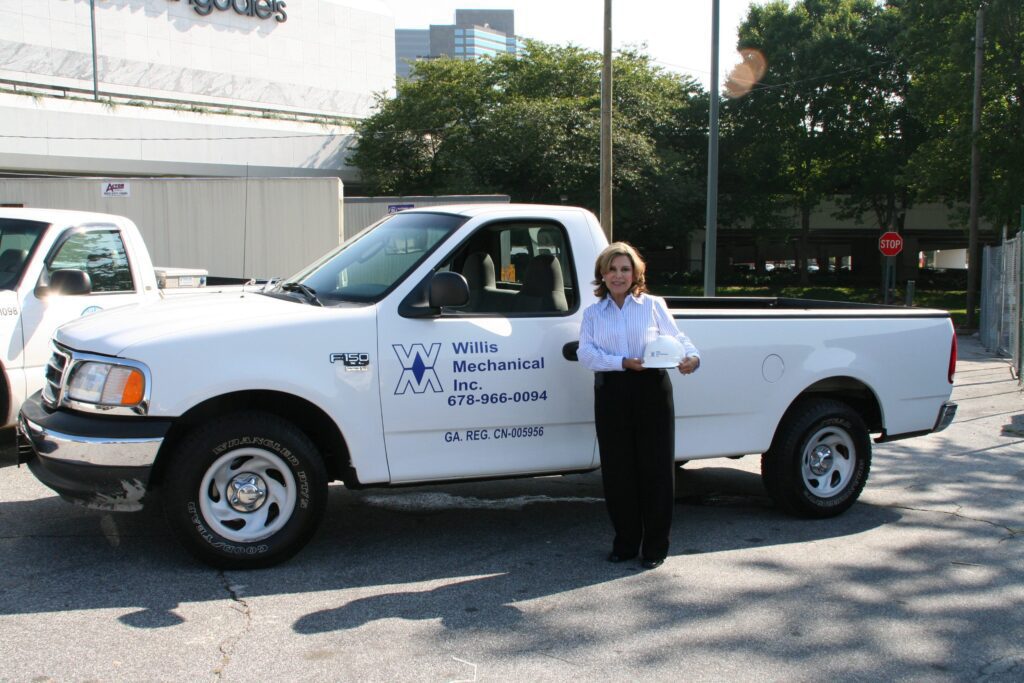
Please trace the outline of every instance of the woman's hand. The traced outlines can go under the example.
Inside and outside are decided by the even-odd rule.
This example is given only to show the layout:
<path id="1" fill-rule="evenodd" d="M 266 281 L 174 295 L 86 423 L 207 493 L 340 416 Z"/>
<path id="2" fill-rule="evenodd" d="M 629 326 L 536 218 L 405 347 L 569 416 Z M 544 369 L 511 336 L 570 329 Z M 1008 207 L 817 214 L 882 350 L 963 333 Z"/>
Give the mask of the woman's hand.
<path id="1" fill-rule="evenodd" d="M 627 370 L 639 371 L 643 371 L 645 369 L 643 365 L 642 359 L 638 358 L 623 358 L 622 367 Z"/>
<path id="2" fill-rule="evenodd" d="M 700 364 L 700 360 L 699 357 L 694 356 L 690 356 L 685 358 L 679 363 L 678 368 L 679 372 L 685 375 L 687 374 L 691 374 L 696 371 Z"/>

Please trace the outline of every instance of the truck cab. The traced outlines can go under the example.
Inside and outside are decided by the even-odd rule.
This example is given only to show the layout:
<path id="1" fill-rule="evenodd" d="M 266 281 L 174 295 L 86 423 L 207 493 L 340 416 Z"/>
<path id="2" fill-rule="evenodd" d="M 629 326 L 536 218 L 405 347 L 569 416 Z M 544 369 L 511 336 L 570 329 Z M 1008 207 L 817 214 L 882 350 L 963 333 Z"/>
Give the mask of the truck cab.
<path id="1" fill-rule="evenodd" d="M 0 392 L 0 420 L 3 426 L 13 425 L 24 399 L 43 388 L 44 368 L 52 355 L 51 339 L 57 327 L 70 320 L 102 310 L 133 304 L 156 296 L 156 283 L 150 258 L 136 226 L 129 220 L 118 216 L 70 211 L 0 208 L 0 333 L 3 388 Z"/>

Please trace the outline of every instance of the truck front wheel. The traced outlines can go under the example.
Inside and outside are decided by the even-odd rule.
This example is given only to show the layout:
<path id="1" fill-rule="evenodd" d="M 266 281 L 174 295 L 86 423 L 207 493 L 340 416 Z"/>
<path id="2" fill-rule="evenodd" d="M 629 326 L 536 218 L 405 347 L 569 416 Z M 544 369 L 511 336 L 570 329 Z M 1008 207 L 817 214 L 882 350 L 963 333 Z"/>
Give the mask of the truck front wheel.
<path id="1" fill-rule="evenodd" d="M 770 450 L 762 456 L 762 477 L 767 490 L 778 506 L 793 514 L 813 518 L 825 518 L 840 514 L 852 506 L 865 486 L 870 468 L 871 452 L 870 435 L 861 417 L 846 404 L 832 399 L 804 399 L 791 410 L 780 427 Z"/>
<path id="2" fill-rule="evenodd" d="M 217 567 L 235 569 L 267 567 L 288 559 L 304 546 L 315 531 L 324 513 L 327 493 L 327 478 L 324 463 L 310 439 L 292 424 L 272 414 L 247 411 L 219 418 L 187 435 L 177 446 L 167 467 L 162 496 L 165 515 L 173 531 L 186 548 L 202 561 Z"/>

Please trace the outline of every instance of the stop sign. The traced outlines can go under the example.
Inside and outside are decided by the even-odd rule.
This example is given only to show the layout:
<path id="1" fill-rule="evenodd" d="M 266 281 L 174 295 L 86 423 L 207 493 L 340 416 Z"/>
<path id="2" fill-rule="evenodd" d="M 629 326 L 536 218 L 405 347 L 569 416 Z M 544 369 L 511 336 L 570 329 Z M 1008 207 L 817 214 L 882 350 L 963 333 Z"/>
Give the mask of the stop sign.
<path id="1" fill-rule="evenodd" d="M 886 256 L 894 256 L 900 253 L 903 248 L 903 240 L 902 236 L 895 232 L 890 231 L 881 235 L 879 239 L 879 249 L 882 254 Z"/>

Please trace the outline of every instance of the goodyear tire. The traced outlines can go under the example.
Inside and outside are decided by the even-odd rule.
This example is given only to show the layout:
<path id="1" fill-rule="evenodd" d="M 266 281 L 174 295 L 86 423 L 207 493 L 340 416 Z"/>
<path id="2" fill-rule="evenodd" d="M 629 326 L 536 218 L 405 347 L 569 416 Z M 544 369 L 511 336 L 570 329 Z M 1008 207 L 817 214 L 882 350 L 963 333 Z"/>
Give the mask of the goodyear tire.
<path id="1" fill-rule="evenodd" d="M 780 427 L 770 450 L 762 456 L 762 476 L 766 489 L 779 507 L 795 515 L 812 518 L 826 518 L 841 514 L 855 503 L 867 482 L 871 459 L 870 435 L 861 417 L 846 404 L 832 399 L 805 399 L 791 408 Z"/>
<path id="2" fill-rule="evenodd" d="M 272 414 L 255 412 L 245 412 L 222 417 L 191 432 L 178 445 L 169 464 L 161 498 L 168 523 L 183 545 L 199 559 L 216 567 L 234 569 L 268 567 L 290 558 L 308 542 L 323 517 L 327 493 L 327 478 L 324 463 L 310 439 L 292 424 Z"/>

